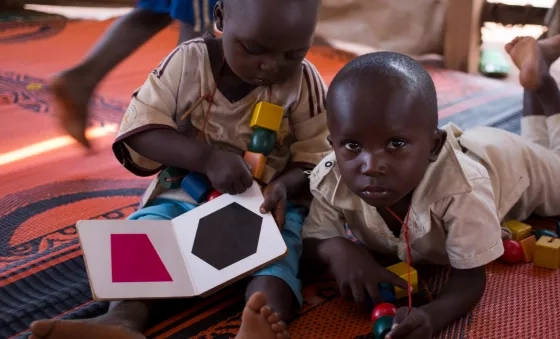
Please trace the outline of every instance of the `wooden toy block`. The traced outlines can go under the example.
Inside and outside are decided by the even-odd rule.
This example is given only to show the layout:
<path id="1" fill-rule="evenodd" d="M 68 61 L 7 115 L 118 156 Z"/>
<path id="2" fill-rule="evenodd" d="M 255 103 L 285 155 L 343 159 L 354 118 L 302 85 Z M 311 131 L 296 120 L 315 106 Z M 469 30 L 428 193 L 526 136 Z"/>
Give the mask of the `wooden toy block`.
<path id="1" fill-rule="evenodd" d="M 207 197 L 207 201 L 210 201 L 222 195 L 222 193 L 214 189 L 209 193 Z"/>
<path id="2" fill-rule="evenodd" d="M 532 227 L 529 225 L 516 220 L 510 220 L 503 223 L 503 226 L 508 228 L 512 233 L 512 239 L 518 241 L 520 241 L 530 236 L 531 235 Z"/>
<path id="3" fill-rule="evenodd" d="M 546 236 L 542 236 L 536 243 L 534 254 L 534 265 L 545 268 L 554 269 L 558 269 L 560 266 L 560 239 Z"/>
<path id="4" fill-rule="evenodd" d="M 284 112 L 284 108 L 280 106 L 267 102 L 262 101 L 257 103 L 254 109 L 250 125 L 251 128 L 255 127 L 259 127 L 267 129 L 277 133 L 279 130 Z"/>
<path id="5" fill-rule="evenodd" d="M 519 241 L 513 240 L 503 240 L 504 253 L 501 257 L 501 260 L 506 263 L 512 264 L 520 262 L 523 258 L 523 250 L 521 245 Z"/>
<path id="6" fill-rule="evenodd" d="M 372 311 L 371 318 L 372 323 L 375 323 L 377 319 L 383 316 L 389 316 L 393 317 L 395 316 L 397 311 L 397 307 L 394 304 L 385 302 L 375 306 Z"/>
<path id="7" fill-rule="evenodd" d="M 184 177 L 188 174 L 188 171 L 173 167 L 168 167 L 159 173 L 158 177 L 160 183 L 164 188 L 169 189 L 175 189 L 181 187 L 181 182 Z"/>
<path id="8" fill-rule="evenodd" d="M 394 292 L 393 286 L 387 283 L 379 283 L 379 288 L 380 296 L 382 301 L 388 303 L 393 303 L 397 301 L 397 299 Z"/>
<path id="9" fill-rule="evenodd" d="M 264 171 L 266 162 L 266 158 L 263 154 L 247 151 L 244 155 L 244 159 L 251 167 L 252 176 L 256 179 L 260 179 Z"/>
<path id="10" fill-rule="evenodd" d="M 388 267 L 386 268 L 406 281 L 408 280 L 408 266 L 406 262 L 402 262 Z M 416 293 L 418 290 L 418 276 L 417 272 L 414 268 L 410 267 L 410 274 L 411 284 L 413 289 L 413 293 Z M 395 286 L 394 289 L 396 298 L 399 299 L 408 296 L 407 291 L 399 287 Z"/>
<path id="11" fill-rule="evenodd" d="M 195 201 L 199 203 L 203 202 L 208 194 L 212 190 L 212 186 L 209 180 L 203 175 L 195 172 L 191 172 L 185 176 L 181 182 L 181 186 L 184 191 L 192 197 Z"/>
<path id="12" fill-rule="evenodd" d="M 521 247 L 522 245 L 523 256 L 523 260 L 526 262 L 532 262 L 533 260 L 536 243 L 536 238 L 533 234 L 531 236 L 520 241 Z"/>
<path id="13" fill-rule="evenodd" d="M 261 153 L 267 157 L 274 149 L 276 142 L 276 133 L 270 130 L 263 128 L 255 127 L 253 131 L 252 137 L 249 146 L 249 151 L 256 153 Z"/>
<path id="14" fill-rule="evenodd" d="M 545 229 L 538 229 L 534 231 L 534 235 L 535 235 L 537 241 L 543 236 L 547 236 L 549 237 L 556 238 L 558 237 L 557 233 L 556 233 L 553 231 Z"/>
<path id="15" fill-rule="evenodd" d="M 384 339 L 391 329 L 393 324 L 393 317 L 391 316 L 381 316 L 376 320 L 372 326 L 372 332 L 374 336 L 375 339 Z"/>

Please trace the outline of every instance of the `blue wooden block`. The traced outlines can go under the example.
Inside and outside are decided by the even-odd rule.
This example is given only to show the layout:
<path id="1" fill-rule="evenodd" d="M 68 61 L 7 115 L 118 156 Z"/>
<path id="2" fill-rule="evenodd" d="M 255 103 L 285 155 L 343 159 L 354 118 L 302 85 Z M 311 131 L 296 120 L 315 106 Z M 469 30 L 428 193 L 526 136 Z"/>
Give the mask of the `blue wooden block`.
<path id="1" fill-rule="evenodd" d="M 191 172 L 185 176 L 181 182 L 181 186 L 183 190 L 193 198 L 196 202 L 200 203 L 204 201 L 209 193 L 212 189 L 212 186 L 209 180 L 203 175 L 195 172 Z"/>
<path id="2" fill-rule="evenodd" d="M 396 301 L 396 297 L 392 285 L 387 283 L 379 283 L 380 295 L 383 302 L 391 303 L 395 303 Z"/>

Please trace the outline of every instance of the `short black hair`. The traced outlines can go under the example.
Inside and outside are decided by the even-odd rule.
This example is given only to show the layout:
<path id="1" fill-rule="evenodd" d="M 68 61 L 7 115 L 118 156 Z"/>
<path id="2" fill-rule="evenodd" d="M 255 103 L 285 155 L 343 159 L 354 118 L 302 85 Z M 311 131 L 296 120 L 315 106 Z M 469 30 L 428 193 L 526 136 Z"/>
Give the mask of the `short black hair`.
<path id="1" fill-rule="evenodd" d="M 383 51 L 365 54 L 354 59 L 349 62 L 336 74 L 329 87 L 328 96 L 333 94 L 339 86 L 356 85 L 367 87 L 375 87 L 380 85 L 386 87 L 397 90 L 404 90 L 419 97 L 429 112 L 433 112 L 432 116 L 426 118 L 432 120 L 433 124 L 437 127 L 438 120 L 437 111 L 437 97 L 434 83 L 428 71 L 418 62 L 412 58 L 400 53 Z M 327 102 L 331 101 L 327 97 Z"/>

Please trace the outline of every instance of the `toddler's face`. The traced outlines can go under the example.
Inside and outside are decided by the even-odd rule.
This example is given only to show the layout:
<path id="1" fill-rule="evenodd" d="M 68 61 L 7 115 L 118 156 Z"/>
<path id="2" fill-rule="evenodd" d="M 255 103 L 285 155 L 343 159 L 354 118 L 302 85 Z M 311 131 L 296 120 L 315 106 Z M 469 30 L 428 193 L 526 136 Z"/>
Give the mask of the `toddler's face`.
<path id="1" fill-rule="evenodd" d="M 226 2 L 222 12 L 223 18 L 221 27 L 224 53 L 225 58 L 232 71 L 244 81 L 253 85 L 264 86 L 285 81 L 297 70 L 311 45 L 317 17 L 317 5 L 315 0 L 299 1 L 247 0 L 243 1 Z"/>
<path id="2" fill-rule="evenodd" d="M 341 175 L 343 180 L 352 191 L 368 204 L 378 208 L 392 206 L 414 190 L 422 179 L 431 159 L 436 158 L 446 137 L 438 130 L 434 131 L 423 118 L 428 115 L 420 113 L 425 108 L 421 102 L 405 91 L 389 91 L 382 88 L 371 88 L 364 84 L 345 88 L 336 88 L 334 94 L 329 95 L 328 104 L 328 121 L 331 141 Z"/>

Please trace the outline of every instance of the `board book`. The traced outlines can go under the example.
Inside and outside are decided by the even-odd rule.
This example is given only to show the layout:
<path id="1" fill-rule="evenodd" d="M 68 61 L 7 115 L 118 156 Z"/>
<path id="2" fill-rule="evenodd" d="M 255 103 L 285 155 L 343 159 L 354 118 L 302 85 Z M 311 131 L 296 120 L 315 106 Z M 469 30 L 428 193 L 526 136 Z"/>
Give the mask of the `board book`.
<path id="1" fill-rule="evenodd" d="M 83 252 L 93 297 L 97 300 L 116 300 L 162 298 L 185 298 L 210 294 L 219 289 L 264 267 L 287 254 L 287 249 L 280 232 L 271 214 L 260 214 L 259 209 L 264 200 L 260 187 L 255 182 L 252 187 L 240 195 L 222 195 L 172 220 L 81 220 L 76 225 Z"/>

